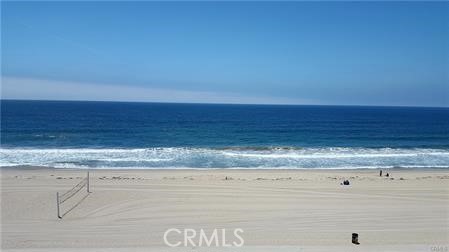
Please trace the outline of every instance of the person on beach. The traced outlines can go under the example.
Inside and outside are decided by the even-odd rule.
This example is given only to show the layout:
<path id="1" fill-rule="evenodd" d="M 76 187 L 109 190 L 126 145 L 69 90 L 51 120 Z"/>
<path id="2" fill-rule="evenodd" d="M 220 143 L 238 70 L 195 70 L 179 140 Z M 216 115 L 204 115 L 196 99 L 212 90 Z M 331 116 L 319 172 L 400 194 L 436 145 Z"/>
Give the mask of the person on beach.
<path id="1" fill-rule="evenodd" d="M 379 176 L 382 176 L 382 170 L 380 170 Z"/>
<path id="2" fill-rule="evenodd" d="M 389 173 L 388 174 L 387 172 L 386 177 L 389 177 Z"/>

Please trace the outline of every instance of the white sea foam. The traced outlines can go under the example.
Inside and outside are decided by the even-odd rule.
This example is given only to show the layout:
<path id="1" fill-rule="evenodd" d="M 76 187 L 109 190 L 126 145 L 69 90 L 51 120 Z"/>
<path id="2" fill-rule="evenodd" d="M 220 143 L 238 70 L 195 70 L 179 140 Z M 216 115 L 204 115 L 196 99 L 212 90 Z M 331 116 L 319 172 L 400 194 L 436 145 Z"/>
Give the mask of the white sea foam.
<path id="1" fill-rule="evenodd" d="M 115 149 L 94 149 L 87 148 L 65 149 L 0 148 L 0 166 L 15 166 L 22 165 L 45 166 L 61 168 L 75 168 L 154 169 L 186 169 L 190 168 L 201 169 L 226 168 L 239 169 L 264 169 L 268 168 L 281 169 L 348 169 L 371 168 L 392 168 L 396 167 L 409 168 L 449 168 L 449 150 L 445 149 L 408 148 L 332 148 L 225 148 L 221 149 L 207 148 L 157 148 Z"/>

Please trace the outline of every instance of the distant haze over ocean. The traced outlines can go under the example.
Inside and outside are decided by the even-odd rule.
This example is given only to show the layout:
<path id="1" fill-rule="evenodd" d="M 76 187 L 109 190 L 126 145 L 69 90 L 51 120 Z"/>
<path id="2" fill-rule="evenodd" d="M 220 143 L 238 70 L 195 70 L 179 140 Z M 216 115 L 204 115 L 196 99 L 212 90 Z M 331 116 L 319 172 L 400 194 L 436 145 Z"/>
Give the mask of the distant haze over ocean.
<path id="1" fill-rule="evenodd" d="M 277 168 L 282 169 L 321 168 L 325 169 L 342 168 L 391 168 L 395 167 L 412 168 L 449 168 L 449 108 L 379 107 L 333 106 L 238 105 L 98 102 L 25 101 L 1 100 L 1 166 L 34 165 L 55 167 L 104 168 L 241 168 L 256 169 Z"/>

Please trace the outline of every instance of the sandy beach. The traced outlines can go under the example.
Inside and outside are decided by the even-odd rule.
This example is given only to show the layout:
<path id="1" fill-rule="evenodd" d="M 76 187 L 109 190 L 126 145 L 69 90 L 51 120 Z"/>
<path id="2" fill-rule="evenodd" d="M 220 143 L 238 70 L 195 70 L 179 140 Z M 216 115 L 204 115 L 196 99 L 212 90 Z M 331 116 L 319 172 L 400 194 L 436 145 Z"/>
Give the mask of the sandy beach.
<path id="1" fill-rule="evenodd" d="M 0 141 L 0 252 L 449 252 L 449 1 L 34 1 L 8 0 L 1 3 Z"/>
<path id="2" fill-rule="evenodd" d="M 2 250 L 7 251 L 222 251 L 270 251 L 274 249 L 281 251 L 431 251 L 437 246 L 447 247 L 449 243 L 449 170 L 390 170 L 391 177 L 379 177 L 377 170 L 90 170 L 91 192 L 81 203 L 61 219 L 57 219 L 55 194 L 69 189 L 85 176 L 86 170 L 32 168 L 2 168 L 1 200 L 2 212 Z M 203 230 L 223 229 L 232 230 L 239 228 L 243 230 L 244 247 L 238 248 L 195 247 L 191 246 L 171 248 L 164 243 L 163 234 L 170 228 Z M 62 212 L 87 194 L 84 190 L 64 204 Z M 352 232 L 358 233 L 360 245 L 351 244 Z M 339 185 L 346 178 L 352 184 L 348 186 Z"/>

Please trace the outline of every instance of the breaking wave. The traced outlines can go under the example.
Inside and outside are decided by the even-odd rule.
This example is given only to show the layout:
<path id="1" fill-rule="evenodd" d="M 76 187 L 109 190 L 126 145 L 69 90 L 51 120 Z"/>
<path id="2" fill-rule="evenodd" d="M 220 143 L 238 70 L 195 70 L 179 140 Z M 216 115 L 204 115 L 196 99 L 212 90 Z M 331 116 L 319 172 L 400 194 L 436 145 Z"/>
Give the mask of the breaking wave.
<path id="1" fill-rule="evenodd" d="M 51 149 L 5 148 L 0 149 L 1 166 L 19 166 L 23 165 L 36 166 L 43 166 L 61 168 L 98 168 L 121 169 L 206 169 L 210 168 L 259 169 L 341 169 L 378 168 L 449 168 L 449 149 L 403 148 L 307 148 L 285 147 L 227 147 L 225 148 L 163 148 L 107 149 L 80 148 L 70 149 Z"/>

